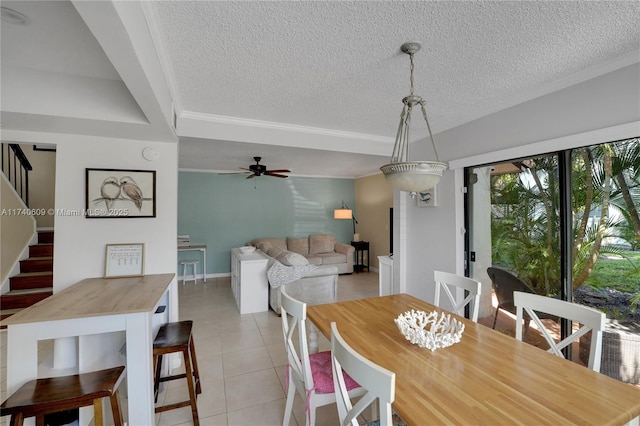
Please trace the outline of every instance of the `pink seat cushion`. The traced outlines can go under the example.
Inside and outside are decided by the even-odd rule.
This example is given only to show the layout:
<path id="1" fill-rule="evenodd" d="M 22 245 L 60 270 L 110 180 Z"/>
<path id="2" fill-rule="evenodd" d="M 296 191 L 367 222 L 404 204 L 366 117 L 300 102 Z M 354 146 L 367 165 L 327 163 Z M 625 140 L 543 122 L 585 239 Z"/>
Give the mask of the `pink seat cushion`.
<path id="1" fill-rule="evenodd" d="M 332 371 L 331 352 L 329 351 L 314 353 L 309 356 L 313 379 L 316 392 L 321 393 L 334 393 L 334 387 Z M 345 384 L 348 391 L 361 386 L 358 383 L 345 373 L 344 376 Z"/>

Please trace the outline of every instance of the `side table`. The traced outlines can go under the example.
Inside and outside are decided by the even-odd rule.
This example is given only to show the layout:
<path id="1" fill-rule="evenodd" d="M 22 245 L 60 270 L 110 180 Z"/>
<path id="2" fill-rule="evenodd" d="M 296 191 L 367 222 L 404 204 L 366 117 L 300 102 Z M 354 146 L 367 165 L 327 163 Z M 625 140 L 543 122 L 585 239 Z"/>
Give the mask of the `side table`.
<path id="1" fill-rule="evenodd" d="M 354 256 L 355 254 L 354 271 L 357 272 L 362 272 L 366 268 L 368 272 L 369 270 L 370 261 L 369 256 L 369 242 L 365 241 L 351 241 L 351 245 L 355 248 Z M 364 253 L 366 250 L 367 260 L 366 265 L 364 262 Z"/>

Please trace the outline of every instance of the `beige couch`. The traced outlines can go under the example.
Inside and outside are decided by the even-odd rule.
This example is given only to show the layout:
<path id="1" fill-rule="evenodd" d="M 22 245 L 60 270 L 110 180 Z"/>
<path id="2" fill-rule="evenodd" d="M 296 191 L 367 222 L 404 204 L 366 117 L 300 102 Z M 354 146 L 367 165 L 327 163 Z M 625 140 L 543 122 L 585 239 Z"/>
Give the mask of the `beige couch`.
<path id="1" fill-rule="evenodd" d="M 287 265 L 300 265 L 308 263 L 315 265 L 321 268 L 331 266 L 337 267 L 339 274 L 353 273 L 354 251 L 354 247 L 348 244 L 338 242 L 333 235 L 327 234 L 314 234 L 307 237 L 297 237 L 299 238 L 287 237 L 286 239 L 272 238 L 261 238 L 255 239 L 249 243 L 263 252 Z"/>

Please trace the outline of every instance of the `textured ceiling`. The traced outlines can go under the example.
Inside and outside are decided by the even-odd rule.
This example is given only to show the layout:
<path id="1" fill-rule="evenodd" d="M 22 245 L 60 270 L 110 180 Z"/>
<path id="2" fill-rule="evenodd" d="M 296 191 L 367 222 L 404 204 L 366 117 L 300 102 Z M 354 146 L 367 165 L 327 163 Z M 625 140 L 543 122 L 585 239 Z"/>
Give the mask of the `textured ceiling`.
<path id="1" fill-rule="evenodd" d="M 187 169 L 236 170 L 253 162 L 252 157 L 261 155 L 269 168 L 290 168 L 295 175 L 354 177 L 376 172 L 390 156 L 404 96 L 409 93 L 409 59 L 398 49 L 405 41 L 418 41 L 424 46 L 415 58 L 415 93 L 425 98 L 431 124 L 436 133 L 640 61 L 640 1 L 191 1 L 94 2 L 64 1 L 1 1 L 5 5 L 28 15 L 32 25 L 20 27 L 2 23 L 2 127 L 106 136 L 158 140 L 173 135 L 158 84 L 170 93 L 176 110 L 180 168 Z M 459 146 L 439 147 L 444 161 L 472 154 L 462 140 Z M 25 88 L 50 97 L 42 100 L 20 95 Z M 155 48 L 159 57 L 152 66 L 142 60 Z M 426 136 L 424 123 L 414 129 L 414 139 Z M 81 88 L 74 98 L 66 95 L 65 87 Z M 11 110 L 9 105 L 21 108 L 30 100 L 35 109 Z M 142 10 L 142 18 L 134 21 L 127 13 Z M 148 34 L 153 43 L 144 40 L 131 32 Z M 48 90 L 46 82 L 66 82 Z M 474 146 L 476 151 L 487 152 L 493 148 Z M 117 90 L 129 91 L 127 100 Z M 10 103 L 6 93 L 15 93 Z"/>
<path id="2" fill-rule="evenodd" d="M 183 110 L 203 113 L 386 136 L 394 136 L 403 97 L 409 90 L 409 60 L 399 49 L 402 43 L 413 40 L 423 43 L 423 50 L 416 55 L 416 92 L 427 99 L 429 116 L 436 131 L 446 129 L 537 95 L 548 85 L 637 50 L 640 43 L 637 2 L 311 2 L 201 2 L 154 2 Z"/>

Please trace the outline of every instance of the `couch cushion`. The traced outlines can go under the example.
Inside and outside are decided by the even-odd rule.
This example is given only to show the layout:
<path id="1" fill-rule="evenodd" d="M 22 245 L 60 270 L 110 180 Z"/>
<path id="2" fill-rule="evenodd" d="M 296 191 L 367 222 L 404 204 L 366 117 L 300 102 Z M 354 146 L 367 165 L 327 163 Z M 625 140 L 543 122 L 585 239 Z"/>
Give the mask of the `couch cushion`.
<path id="1" fill-rule="evenodd" d="M 309 254 L 309 237 L 297 238 L 287 237 L 286 241 L 288 250 L 303 255 Z"/>
<path id="2" fill-rule="evenodd" d="M 259 241 L 261 242 L 253 243 L 253 244 L 256 248 L 260 250 L 264 253 L 267 253 L 268 250 L 273 247 L 271 243 L 264 241 Z"/>
<path id="3" fill-rule="evenodd" d="M 259 238 L 252 240 L 251 244 L 255 246 L 257 243 L 262 242 L 267 242 L 271 244 L 275 247 L 279 248 L 283 250 L 287 250 L 287 248 L 286 243 L 284 239 L 274 238 Z"/>
<path id="4" fill-rule="evenodd" d="M 286 253 L 286 250 L 283 250 L 277 247 L 270 247 L 265 253 L 269 256 L 275 259 L 278 259 L 278 257 Z"/>
<path id="5" fill-rule="evenodd" d="M 347 261 L 346 257 L 344 254 L 338 253 L 323 253 L 315 255 L 318 256 L 321 260 L 322 258 L 322 264 L 324 265 L 328 265 L 346 263 Z"/>
<path id="6" fill-rule="evenodd" d="M 276 258 L 278 261 L 287 266 L 295 266 L 306 265 L 310 263 L 303 255 L 289 251 L 286 251 Z"/>
<path id="7" fill-rule="evenodd" d="M 322 258 L 316 255 L 309 255 L 304 257 L 308 260 L 309 264 L 318 265 L 322 265 Z"/>
<path id="8" fill-rule="evenodd" d="M 334 236 L 329 234 L 316 234 L 309 236 L 309 254 L 314 254 L 334 252 L 336 240 Z"/>

